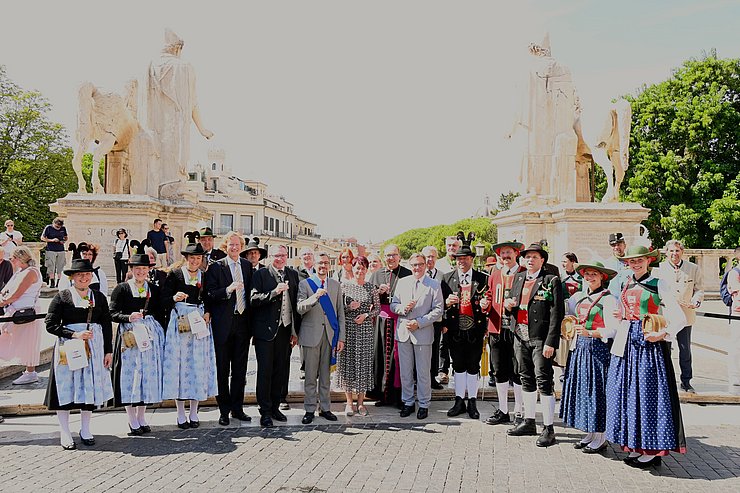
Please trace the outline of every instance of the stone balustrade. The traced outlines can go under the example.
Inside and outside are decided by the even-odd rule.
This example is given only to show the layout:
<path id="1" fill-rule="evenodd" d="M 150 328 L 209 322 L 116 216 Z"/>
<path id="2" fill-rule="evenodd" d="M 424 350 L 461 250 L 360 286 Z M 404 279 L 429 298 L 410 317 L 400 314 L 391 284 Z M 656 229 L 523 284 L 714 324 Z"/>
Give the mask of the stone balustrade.
<path id="1" fill-rule="evenodd" d="M 728 269 L 734 256 L 734 251 L 731 249 L 685 249 L 684 254 L 684 258 L 696 263 L 702 271 L 705 291 L 705 297 L 708 299 L 719 299 L 719 284 L 724 271 Z"/>

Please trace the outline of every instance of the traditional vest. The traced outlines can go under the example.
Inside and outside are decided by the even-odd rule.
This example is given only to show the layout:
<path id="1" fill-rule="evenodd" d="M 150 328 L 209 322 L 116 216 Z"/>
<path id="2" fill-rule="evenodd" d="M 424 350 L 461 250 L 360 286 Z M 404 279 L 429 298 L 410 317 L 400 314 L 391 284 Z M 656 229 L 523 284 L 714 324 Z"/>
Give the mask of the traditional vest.
<path id="1" fill-rule="evenodd" d="M 608 291 L 600 291 L 600 292 L 585 296 L 577 303 L 575 309 L 579 324 L 583 325 L 588 330 L 597 330 L 605 328 L 605 323 L 603 315 L 603 305 L 601 301 L 603 297 L 609 295 Z"/>
<path id="2" fill-rule="evenodd" d="M 646 314 L 659 314 L 661 299 L 658 293 L 658 279 L 654 278 L 650 278 L 645 281 L 637 282 L 632 276 L 627 282 L 622 291 L 621 296 L 621 301 L 623 306 L 625 318 L 629 320 L 641 320 Z"/>
<path id="3" fill-rule="evenodd" d="M 528 307 L 529 301 L 532 295 L 532 289 L 537 279 L 533 279 L 531 280 L 525 280 L 524 285 L 522 291 L 520 304 L 517 313 L 517 324 L 528 324 Z"/>

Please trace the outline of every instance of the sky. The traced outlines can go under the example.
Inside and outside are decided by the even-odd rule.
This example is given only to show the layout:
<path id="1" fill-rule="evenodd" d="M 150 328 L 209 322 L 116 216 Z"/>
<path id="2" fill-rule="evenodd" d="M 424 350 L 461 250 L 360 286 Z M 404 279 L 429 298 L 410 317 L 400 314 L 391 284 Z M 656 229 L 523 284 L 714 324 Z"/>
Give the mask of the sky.
<path id="1" fill-rule="evenodd" d="M 121 92 L 127 79 L 143 78 L 150 61 L 160 54 L 165 26 L 175 30 L 185 41 L 182 57 L 196 69 L 198 98 L 203 122 L 216 136 L 208 143 L 193 129 L 191 160 L 205 163 L 209 147 L 223 149 L 235 175 L 268 183 L 270 192 L 287 197 L 300 217 L 316 222 L 323 237 L 353 236 L 363 241 L 382 241 L 408 229 L 452 222 L 476 214 L 488 196 L 494 206 L 500 194 L 518 190 L 517 177 L 521 151 L 506 139 L 522 100 L 520 83 L 526 75 L 527 46 L 549 33 L 554 58 L 570 68 L 583 106 L 584 134 L 597 134 L 601 129 L 611 99 L 666 79 L 683 61 L 717 48 L 720 57 L 740 57 L 740 39 L 736 24 L 740 16 L 740 0 L 604 1 L 389 1 L 359 2 L 345 1 L 195 2 L 185 1 L 69 2 L 30 0 L 4 5 L 0 38 L 0 60 L 10 78 L 23 87 L 40 91 L 54 106 L 50 117 L 64 125 L 73 144 L 78 87 L 87 80 L 104 89 Z"/>

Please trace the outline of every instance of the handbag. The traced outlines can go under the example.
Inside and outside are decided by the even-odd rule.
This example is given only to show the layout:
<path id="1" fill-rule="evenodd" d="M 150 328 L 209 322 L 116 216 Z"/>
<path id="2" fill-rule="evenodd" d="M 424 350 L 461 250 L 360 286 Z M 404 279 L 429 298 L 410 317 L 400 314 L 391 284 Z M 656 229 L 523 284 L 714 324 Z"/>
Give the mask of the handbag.
<path id="1" fill-rule="evenodd" d="M 114 260 L 121 260 L 122 258 L 122 253 L 124 252 L 114 252 Z"/>
<path id="2" fill-rule="evenodd" d="M 14 312 L 12 316 L 12 323 L 19 325 L 26 324 L 32 322 L 36 320 L 36 312 L 34 307 L 29 307 L 20 309 Z"/>

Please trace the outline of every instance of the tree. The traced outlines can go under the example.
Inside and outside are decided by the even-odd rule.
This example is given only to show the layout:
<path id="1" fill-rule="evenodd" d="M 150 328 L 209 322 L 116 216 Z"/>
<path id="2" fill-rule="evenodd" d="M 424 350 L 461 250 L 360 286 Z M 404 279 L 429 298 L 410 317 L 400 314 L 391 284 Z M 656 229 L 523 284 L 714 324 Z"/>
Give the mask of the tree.
<path id="1" fill-rule="evenodd" d="M 496 208 L 498 212 L 509 210 L 516 198 L 521 195 L 517 192 L 510 191 L 505 194 L 501 194 L 498 200 Z"/>
<path id="2" fill-rule="evenodd" d="M 454 235 L 459 231 L 467 233 L 472 231 L 477 235 L 473 245 L 479 242 L 483 243 L 489 252 L 491 244 L 495 243 L 497 237 L 496 226 L 491 223 L 491 218 L 467 218 L 448 225 L 438 225 L 425 228 L 418 228 L 407 231 L 385 242 L 383 248 L 389 244 L 398 244 L 402 258 L 407 258 L 413 253 L 420 252 L 422 248 L 430 244 L 437 248 L 441 256 L 445 254 L 445 241 L 446 237 Z"/>
<path id="3" fill-rule="evenodd" d="M 67 143 L 67 136 L 62 126 L 49 120 L 46 115 L 52 107 L 39 92 L 23 90 L 7 77 L 4 66 L 0 66 L 0 197 L 0 219 L 13 218 L 17 227 L 29 240 L 39 237 L 44 227 L 53 217 L 48 205 L 76 188 L 76 181 L 71 165 L 72 152 Z"/>
<path id="4" fill-rule="evenodd" d="M 740 178 L 740 59 L 718 59 L 714 51 L 699 60 L 687 60 L 668 80 L 642 89 L 636 96 L 626 96 L 632 103 L 633 114 L 630 151 L 630 163 L 621 192 L 622 199 L 640 203 L 651 209 L 647 225 L 655 245 L 661 245 L 671 237 L 682 240 L 688 247 L 735 247 L 740 240 L 737 216 L 740 206 L 737 183 Z M 726 187 L 734 183 L 734 192 Z"/>

